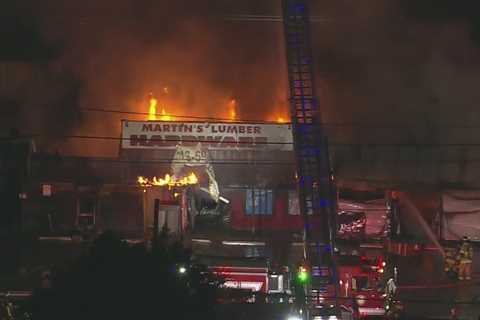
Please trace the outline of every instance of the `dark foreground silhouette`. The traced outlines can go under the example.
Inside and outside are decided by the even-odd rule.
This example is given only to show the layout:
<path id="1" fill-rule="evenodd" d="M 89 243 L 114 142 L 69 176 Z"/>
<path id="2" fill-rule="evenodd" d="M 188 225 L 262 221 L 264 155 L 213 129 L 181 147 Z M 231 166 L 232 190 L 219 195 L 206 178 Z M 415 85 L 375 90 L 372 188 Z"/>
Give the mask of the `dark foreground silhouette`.
<path id="1" fill-rule="evenodd" d="M 36 289 L 28 306 L 32 320 L 116 319 L 149 319 L 154 318 L 165 319 L 169 318 L 182 319 L 214 319 L 213 306 L 214 308 L 216 287 L 202 268 L 191 265 L 189 252 L 178 243 L 166 246 L 166 241 L 159 241 L 152 250 L 148 250 L 142 245 L 130 246 L 112 233 L 105 233 L 95 240 L 87 253 L 77 260 L 52 272 L 51 289 Z"/>

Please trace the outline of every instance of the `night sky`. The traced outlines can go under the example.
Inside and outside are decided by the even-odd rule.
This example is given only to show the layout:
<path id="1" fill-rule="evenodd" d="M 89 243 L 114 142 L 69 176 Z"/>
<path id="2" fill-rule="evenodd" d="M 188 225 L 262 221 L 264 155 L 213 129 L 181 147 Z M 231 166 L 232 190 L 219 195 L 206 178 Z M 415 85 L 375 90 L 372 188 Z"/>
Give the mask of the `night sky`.
<path id="1" fill-rule="evenodd" d="M 58 135 L 75 134 L 119 136 L 120 120 L 126 115 L 90 113 L 79 108 L 102 108 L 147 112 L 147 94 L 154 91 L 170 113 L 225 117 L 229 113 L 225 107 L 231 97 L 239 100 L 239 117 L 247 119 L 271 119 L 288 112 L 282 24 L 278 22 L 243 22 L 225 21 L 224 16 L 235 14 L 280 15 L 280 0 L 182 0 L 178 1 L 156 0 L 76 1 L 64 0 L 20 1 L 3 1 L 0 7 L 0 109 L 4 129 L 15 124 L 24 132 L 50 134 L 58 138 L 40 139 L 39 146 L 46 150 L 59 148 L 62 153 L 97 155 L 116 155 L 118 143 L 106 142 L 100 143 L 63 141 Z M 477 17 L 479 6 L 474 0 L 320 0 L 312 2 L 312 15 L 328 20 L 312 24 L 318 89 L 323 118 L 325 123 L 388 123 L 414 125 L 414 129 L 385 129 L 380 136 L 370 125 L 363 127 L 329 127 L 332 139 L 338 141 L 373 141 L 428 142 L 472 139 L 474 132 L 443 129 L 444 124 L 480 124 L 477 111 L 480 92 L 477 88 L 480 77 L 480 21 Z M 164 87 L 169 87 L 169 96 L 161 94 Z"/>

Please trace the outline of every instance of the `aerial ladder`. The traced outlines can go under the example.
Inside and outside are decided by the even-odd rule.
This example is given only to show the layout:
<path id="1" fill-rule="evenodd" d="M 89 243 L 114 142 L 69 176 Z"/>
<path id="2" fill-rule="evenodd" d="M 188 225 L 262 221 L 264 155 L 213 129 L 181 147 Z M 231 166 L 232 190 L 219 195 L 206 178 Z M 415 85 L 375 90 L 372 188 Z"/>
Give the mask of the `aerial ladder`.
<path id="1" fill-rule="evenodd" d="M 296 170 L 296 176 L 300 208 L 300 212 L 304 220 L 304 260 L 305 266 L 299 266 L 304 270 L 309 268 L 312 278 L 318 275 L 326 275 L 329 284 L 305 283 L 304 288 L 306 300 L 306 306 L 311 298 L 324 290 L 327 285 L 334 288 L 334 301 L 338 308 L 339 285 L 337 280 L 337 270 L 335 260 L 335 238 L 336 194 L 334 181 L 329 159 L 328 144 L 327 137 L 322 127 L 319 103 L 316 97 L 308 4 L 308 0 L 283 0 L 283 18 L 288 70 L 289 94 L 293 139 L 294 143 Z"/>

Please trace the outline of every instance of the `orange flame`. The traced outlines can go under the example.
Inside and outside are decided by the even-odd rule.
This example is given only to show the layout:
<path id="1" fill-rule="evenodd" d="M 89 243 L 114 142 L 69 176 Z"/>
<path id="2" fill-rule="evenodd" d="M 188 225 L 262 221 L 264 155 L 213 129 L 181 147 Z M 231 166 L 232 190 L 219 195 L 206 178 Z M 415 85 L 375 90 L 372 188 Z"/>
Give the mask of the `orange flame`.
<path id="1" fill-rule="evenodd" d="M 237 113 L 236 111 L 237 107 L 237 103 L 235 99 L 231 99 L 229 103 L 229 116 L 230 120 L 235 121 L 237 117 Z"/>
<path id="2" fill-rule="evenodd" d="M 163 109 L 162 107 L 161 113 L 160 120 L 165 121 L 173 121 L 174 119 L 174 117 L 170 115 L 167 114 L 164 107 Z"/>
<path id="3" fill-rule="evenodd" d="M 156 100 L 151 92 L 149 102 L 148 120 L 156 120 L 156 114 L 157 98 Z"/>
<path id="4" fill-rule="evenodd" d="M 149 105 L 148 118 L 146 119 L 153 121 L 157 120 L 166 121 L 172 121 L 176 119 L 171 115 L 167 114 L 165 108 L 167 106 L 162 106 L 161 113 L 160 117 L 159 115 L 158 117 L 157 108 L 158 101 L 153 95 L 153 93 L 150 93 L 149 97 Z M 164 89 L 163 87 L 164 93 L 168 94 L 168 89 L 166 86 Z"/>
<path id="5" fill-rule="evenodd" d="M 285 123 L 286 122 L 285 118 L 281 117 L 278 117 L 276 121 L 279 123 Z"/>
<path id="6" fill-rule="evenodd" d="M 154 177 L 150 179 L 140 176 L 137 178 L 137 182 L 139 183 L 141 187 L 162 186 L 167 186 L 168 188 L 177 187 L 181 187 L 185 186 L 198 184 L 198 177 L 193 173 L 188 174 L 190 175 L 180 178 L 178 178 L 173 175 L 166 174 L 164 178 L 160 178 Z"/>

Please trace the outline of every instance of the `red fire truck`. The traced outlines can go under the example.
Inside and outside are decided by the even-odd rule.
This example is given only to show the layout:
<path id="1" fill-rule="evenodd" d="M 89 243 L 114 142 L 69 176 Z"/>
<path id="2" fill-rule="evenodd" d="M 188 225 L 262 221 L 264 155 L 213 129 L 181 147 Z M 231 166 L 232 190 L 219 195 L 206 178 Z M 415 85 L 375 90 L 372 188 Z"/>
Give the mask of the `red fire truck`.
<path id="1" fill-rule="evenodd" d="M 380 280 L 386 266 L 386 264 L 381 257 L 373 259 L 362 256 L 354 255 L 337 255 L 337 278 L 339 282 L 339 290 L 337 300 L 334 285 L 328 281 L 334 278 L 329 272 L 327 268 L 312 267 L 311 273 L 312 277 L 310 304 L 313 306 L 338 305 L 350 308 L 359 318 L 363 318 L 373 316 L 385 316 L 383 291 L 380 285 Z"/>
<path id="2" fill-rule="evenodd" d="M 222 297 L 220 302 L 253 302 L 257 299 L 262 299 L 266 302 L 273 302 L 277 300 L 280 302 L 288 302 L 289 290 L 289 280 L 288 269 L 283 272 L 272 272 L 266 265 L 251 263 L 247 265 L 239 263 L 226 263 L 222 264 L 211 264 L 208 268 L 216 277 L 222 279 Z"/>
<path id="3" fill-rule="evenodd" d="M 345 305 L 353 306 L 354 305 L 358 306 L 358 314 L 360 318 L 371 316 L 383 316 L 385 313 L 384 306 L 383 289 L 380 285 L 380 278 L 384 271 L 386 264 L 382 257 L 378 257 L 374 259 L 368 258 L 364 256 L 351 255 L 345 256 L 339 255 L 338 260 L 340 299 L 345 301 Z"/>

